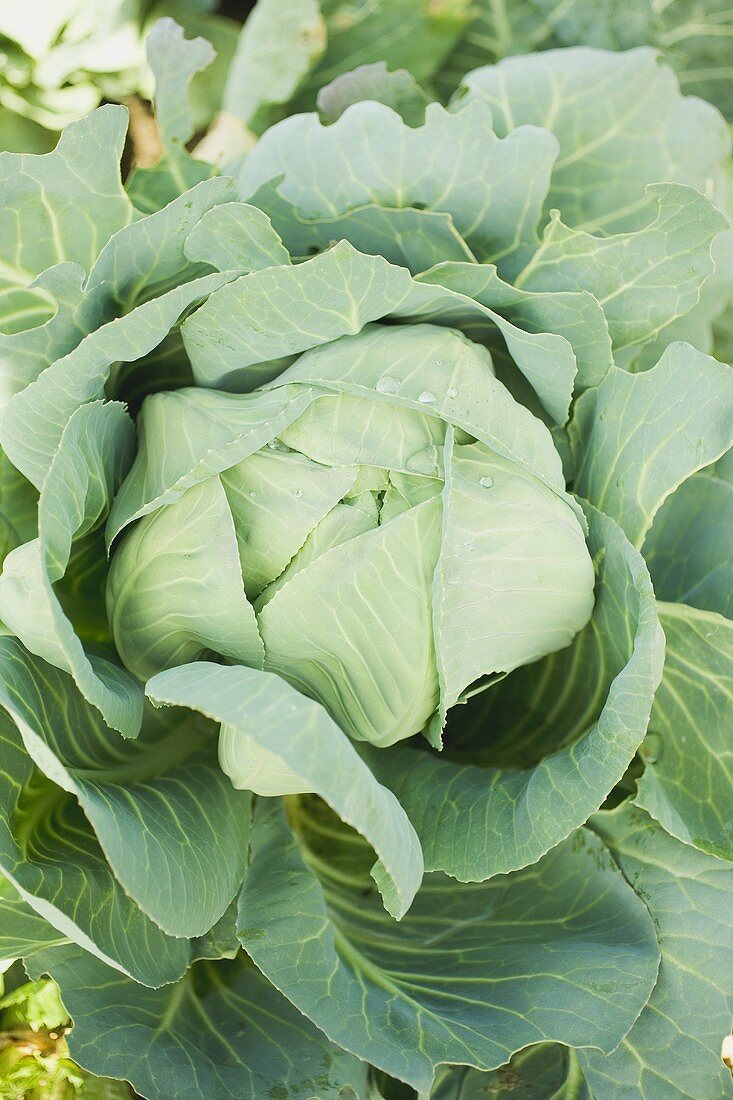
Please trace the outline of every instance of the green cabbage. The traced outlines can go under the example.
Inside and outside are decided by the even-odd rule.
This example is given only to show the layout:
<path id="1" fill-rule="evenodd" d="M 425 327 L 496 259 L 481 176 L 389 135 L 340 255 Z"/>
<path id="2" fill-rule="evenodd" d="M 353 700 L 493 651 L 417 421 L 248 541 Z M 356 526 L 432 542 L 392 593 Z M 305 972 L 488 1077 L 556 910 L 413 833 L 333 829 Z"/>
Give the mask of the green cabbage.
<path id="1" fill-rule="evenodd" d="M 681 94 L 674 74 L 646 47 L 617 54 L 582 47 L 521 57 L 469 73 L 448 108 L 384 67 L 342 76 L 318 95 L 318 110 L 278 121 L 219 174 L 185 151 L 196 124 L 185 94 L 203 51 L 166 20 L 150 40 L 163 159 L 121 181 L 127 117 L 111 104 L 68 126 L 51 154 L 0 154 L 0 871 L 0 958 L 23 958 L 30 978 L 54 977 L 72 1020 L 69 1054 L 92 1073 L 130 1081 L 143 1097 L 360 1100 L 409 1095 L 445 1100 L 527 1084 L 537 1095 L 719 1098 L 728 1082 L 718 1049 L 730 1022 L 722 975 L 730 938 L 731 563 L 733 374 L 711 355 L 715 253 L 729 238 L 722 173 L 730 151 L 728 128 L 714 106 Z"/>

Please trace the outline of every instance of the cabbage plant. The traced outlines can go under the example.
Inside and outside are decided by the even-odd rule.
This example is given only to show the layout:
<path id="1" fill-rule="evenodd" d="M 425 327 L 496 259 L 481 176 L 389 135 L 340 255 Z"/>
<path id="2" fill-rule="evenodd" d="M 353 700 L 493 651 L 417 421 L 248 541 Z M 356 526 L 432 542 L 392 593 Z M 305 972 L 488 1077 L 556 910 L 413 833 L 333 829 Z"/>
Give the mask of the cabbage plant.
<path id="1" fill-rule="evenodd" d="M 728 1079 L 718 1051 L 731 1023 L 723 974 L 730 938 L 730 725 L 733 376 L 709 354 L 714 246 L 729 231 L 721 200 L 729 131 L 713 106 L 681 95 L 675 76 L 646 48 L 619 55 L 583 48 L 527 56 L 469 73 L 447 109 L 400 75 L 359 71 L 322 89 L 317 110 L 272 125 L 242 160 L 176 194 L 190 169 L 185 86 L 200 64 L 199 48 L 168 23 L 156 31 L 157 109 L 167 160 L 121 185 L 125 109 L 108 105 L 66 128 L 54 153 L 0 156 L 2 542 L 0 666 L 0 939 L 3 957 L 23 957 L 29 977 L 53 976 L 72 1020 L 70 1056 L 93 1073 L 130 1081 L 143 1097 L 291 1098 L 460 1097 L 523 1082 L 538 1095 L 720 1097 Z"/>

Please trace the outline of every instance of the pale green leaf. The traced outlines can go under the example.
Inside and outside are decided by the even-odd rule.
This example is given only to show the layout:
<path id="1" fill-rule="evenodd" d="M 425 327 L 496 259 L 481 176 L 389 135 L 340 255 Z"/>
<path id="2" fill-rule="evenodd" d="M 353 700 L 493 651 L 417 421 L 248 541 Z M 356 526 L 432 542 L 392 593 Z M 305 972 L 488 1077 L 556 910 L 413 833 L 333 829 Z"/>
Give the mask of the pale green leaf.
<path id="1" fill-rule="evenodd" d="M 176 503 L 144 518 L 126 537 L 115 553 L 106 592 L 109 623 L 119 652 L 127 668 L 142 681 L 165 667 L 188 663 L 211 649 L 234 661 L 262 667 L 264 653 L 254 611 L 245 594 L 234 524 L 224 489 L 215 476 L 192 488 Z"/>
<path id="2" fill-rule="evenodd" d="M 7 407 L 0 429 L 0 442 L 13 463 L 36 487 L 40 487 L 52 461 L 65 427 L 72 413 L 82 404 L 103 397 L 113 364 L 120 362 L 127 363 L 138 360 L 158 346 L 186 310 L 229 280 L 229 275 L 217 273 L 196 279 L 139 306 L 130 313 L 110 321 L 88 334 L 74 350 L 57 360 L 34 381 L 14 397 Z"/>
<path id="3" fill-rule="evenodd" d="M 567 419 L 578 367 L 572 345 L 563 335 L 553 332 L 535 331 L 533 326 L 516 325 L 484 302 L 494 296 L 482 292 L 478 301 L 459 290 L 445 288 L 438 282 L 413 280 L 409 295 L 393 314 L 398 319 L 410 323 L 423 322 L 459 328 L 474 341 L 488 343 L 500 332 L 509 355 L 534 390 L 544 407 L 556 423 L 564 423 Z M 477 272 L 485 266 L 474 265 Z"/>
<path id="4" fill-rule="evenodd" d="M 434 498 L 407 510 L 388 522 L 330 550 L 286 581 L 259 611 L 258 621 L 265 649 L 265 667 L 279 673 L 303 692 L 320 700 L 341 727 L 352 737 L 383 747 L 416 734 L 425 727 L 438 704 L 439 688 L 432 628 L 431 594 L 441 537 L 439 498 Z"/>
<path id="5" fill-rule="evenodd" d="M 721 1041 L 729 1032 L 733 1003 L 728 975 L 733 964 L 730 914 L 733 910 L 733 884 L 728 864 L 675 841 L 642 812 L 626 805 L 611 813 L 598 814 L 590 823 L 607 844 L 624 874 L 647 904 L 656 926 L 662 956 L 658 980 L 648 1004 L 616 1052 L 603 1056 L 587 1049 L 579 1052 L 580 1061 L 596 1100 L 613 1100 L 622 1095 L 644 1100 L 720 1100 L 731 1088 L 730 1072 L 720 1060 Z"/>
<path id="6" fill-rule="evenodd" d="M 406 267 L 414 274 L 442 261 L 463 261 L 475 264 L 475 257 L 457 230 L 450 214 L 408 206 L 397 208 L 382 206 L 374 202 L 356 206 L 334 217 L 309 219 L 302 216 L 294 205 L 283 198 L 275 185 L 276 181 L 271 181 L 258 189 L 249 201 L 267 214 L 293 256 L 309 256 L 328 248 L 337 240 L 347 240 L 361 252 L 368 255 L 380 255 L 393 264 Z"/>
<path id="7" fill-rule="evenodd" d="M 87 278 L 77 265 L 66 263 L 50 268 L 29 286 L 52 298 L 55 314 L 46 322 L 12 335 L 0 335 L 0 404 L 4 405 L 16 393 L 35 380 L 43 370 L 75 349 L 84 337 L 113 318 L 129 312 L 136 306 L 210 270 L 184 254 L 184 247 L 191 232 L 209 210 L 233 197 L 233 185 L 230 180 L 218 179 L 205 182 L 169 204 L 164 210 L 136 221 L 115 232 L 103 246 Z"/>
<path id="8" fill-rule="evenodd" d="M 528 299 L 542 303 L 553 296 L 521 294 L 496 278 L 490 286 L 482 275 L 486 266 L 467 262 L 474 260 L 448 214 L 411 208 L 389 209 L 370 202 L 333 218 L 306 221 L 268 186 L 251 200 L 263 208 L 294 255 L 307 255 L 340 240 L 333 252 L 346 249 L 345 241 L 365 253 L 418 272 L 449 259 L 460 265 L 464 275 L 455 289 L 409 281 L 395 267 L 383 268 L 382 284 L 387 277 L 396 288 L 404 282 L 404 293 L 379 300 L 370 282 L 362 293 L 369 294 L 370 321 L 385 314 L 403 321 L 425 321 L 460 327 L 481 342 L 500 333 L 521 372 L 527 377 L 551 415 L 560 423 L 566 420 L 578 367 L 571 342 L 577 340 L 582 361 L 584 385 L 601 378 L 610 361 L 610 345 L 604 315 L 590 295 L 567 295 L 571 302 L 549 302 L 547 308 L 510 309 Z M 218 302 L 199 311 L 183 328 L 196 333 L 186 344 L 195 368 L 203 383 L 250 389 L 282 370 L 281 355 L 293 345 L 287 329 L 294 303 L 286 307 L 278 288 L 301 296 L 301 284 L 331 264 L 322 256 L 287 273 L 272 270 L 266 279 L 239 282 Z M 324 342 L 327 327 L 332 328 L 333 338 L 355 329 L 329 319 L 313 340 L 310 318 L 322 305 L 322 297 L 304 307 L 296 352 L 304 350 L 304 328 L 312 345 Z M 349 281 L 357 295 L 369 269 L 366 259 L 356 254 L 365 271 Z M 242 314 L 245 306 L 245 332 L 232 334 L 232 313 Z M 254 357 L 266 360 L 262 366 L 244 371 L 239 364 Z M 263 313 L 271 320 L 266 342 L 257 325 Z M 490 306 L 511 304 L 507 318 Z M 223 356 L 230 365 L 231 381 L 221 369 Z M 442 283 L 430 273 L 425 282 Z M 272 343 L 282 333 L 288 342 Z M 578 310 L 581 315 L 581 329 L 578 333 Z"/>
<path id="9" fill-rule="evenodd" d="M 685 479 L 726 452 L 733 443 L 733 376 L 730 369 L 684 343 L 671 344 L 653 369 L 634 375 L 618 369 L 611 370 L 597 390 L 588 391 L 579 401 L 571 428 L 579 461 L 575 485 L 577 492 L 616 519 L 634 545 L 640 548 L 661 504 Z"/>
<path id="10" fill-rule="evenodd" d="M 556 216 L 551 219 L 539 248 L 515 282 L 519 287 L 533 292 L 591 292 L 602 306 L 616 353 L 652 339 L 670 322 L 685 315 L 699 300 L 701 286 L 715 269 L 710 249 L 716 236 L 729 226 L 726 217 L 694 189 L 676 184 L 652 184 L 645 191 L 657 209 L 647 225 L 632 232 L 599 237 L 581 230 L 570 229 Z"/>
<path id="11" fill-rule="evenodd" d="M 75 1026 L 67 1038 L 72 1056 L 94 1073 L 129 1079 L 148 1100 L 198 1100 L 203 1096 L 218 1100 L 261 1100 L 277 1089 L 287 1089 L 288 1100 L 348 1100 L 352 1087 L 356 1096 L 362 1094 L 366 1068 L 352 1056 L 334 1046 L 277 992 L 244 955 L 232 961 L 197 962 L 180 982 L 160 989 L 148 989 L 136 984 L 76 947 L 63 947 L 39 954 L 28 963 L 34 977 L 50 972 L 58 982 Z"/>
<path id="12" fill-rule="evenodd" d="M 60 936 L 69 938 L 135 979 L 155 986 L 178 979 L 187 967 L 190 951 L 188 940 L 170 938 L 134 904 L 113 874 L 92 829 L 73 795 L 53 784 L 32 763 L 17 728 L 5 717 L 0 727 L 0 807 L 0 863 L 2 871 L 34 910 L 57 929 Z M 14 665 L 20 678 L 28 675 L 29 661 L 15 639 L 1 638 L 0 643 L 4 677 Z"/>
<path id="13" fill-rule="evenodd" d="M 122 404 L 96 402 L 81 407 L 70 417 L 43 483 L 38 504 L 38 537 L 12 550 L 6 558 L 0 578 L 0 618 L 29 650 L 72 676 L 83 695 L 98 708 L 110 726 L 131 737 L 139 731 L 143 692 L 122 668 L 104 657 L 87 654 L 53 587 L 65 576 L 74 543 L 104 522 L 111 499 L 131 463 L 135 430 Z"/>
<path id="14" fill-rule="evenodd" d="M 3 961 L 20 957 L 27 958 L 37 951 L 67 943 L 67 939 L 25 902 L 12 884 L 0 876 L 0 970 Z"/>
<path id="15" fill-rule="evenodd" d="M 215 52 L 210 42 L 202 36 L 191 40 L 185 38 L 183 28 L 167 16 L 158 20 L 146 40 L 147 59 L 155 77 L 155 114 L 163 141 L 168 146 L 181 148 L 193 133 L 193 122 L 189 102 L 189 86 L 195 74 L 205 69 L 214 58 Z"/>
<path id="16" fill-rule="evenodd" d="M 402 302 L 410 285 L 408 271 L 393 267 L 380 257 L 364 256 L 344 241 L 327 252 L 297 266 L 258 271 L 235 280 L 229 288 L 210 295 L 208 301 L 181 326 L 185 345 L 198 385 L 237 390 L 251 390 L 278 374 L 283 364 L 267 362 L 331 341 L 345 334 L 359 332 L 364 325 L 387 314 Z"/>
<path id="17" fill-rule="evenodd" d="M 249 599 L 255 599 L 267 585 L 281 575 L 315 527 L 350 491 L 357 475 L 356 467 L 323 466 L 298 453 L 286 452 L 266 447 L 220 475 L 233 516 L 245 590 Z"/>
<path id="18" fill-rule="evenodd" d="M 201 389 L 189 389 L 152 395 L 144 403 L 139 420 L 139 447 L 131 471 L 116 497 L 108 521 L 107 533 L 110 544 L 126 525 L 163 505 L 179 501 L 187 489 L 233 466 L 268 443 L 306 410 L 312 399 L 311 393 L 303 388 L 290 387 L 279 391 L 249 395 L 234 395 Z M 176 422 L 175 447 L 170 446 L 169 424 Z"/>
<path id="19" fill-rule="evenodd" d="M 266 215 L 254 206 L 236 202 L 227 202 L 204 215 L 187 236 L 185 247 L 186 256 L 191 260 L 210 264 L 221 271 L 234 270 L 245 273 L 265 268 L 290 264 L 290 257 Z"/>
<path id="20" fill-rule="evenodd" d="M 638 781 L 635 802 L 662 824 L 668 834 L 701 850 L 726 859 L 733 860 L 733 822 L 728 811 L 733 803 L 733 753 L 730 742 L 731 715 L 733 711 L 733 623 L 722 616 L 675 604 L 660 604 L 660 618 L 667 642 L 664 674 L 654 702 L 648 734 L 641 751 L 647 767 Z"/>
<path id="21" fill-rule="evenodd" d="M 329 84 L 319 90 L 317 97 L 317 106 L 320 117 L 325 124 L 332 124 L 354 103 L 366 100 L 380 102 L 396 111 L 409 126 L 418 126 L 423 123 L 429 98 L 410 73 L 404 69 L 389 71 L 386 61 L 377 61 L 354 69 L 338 76 Z"/>
<path id="22" fill-rule="evenodd" d="M 282 176 L 278 191 L 306 219 L 331 218 L 372 201 L 389 208 L 422 205 L 451 215 L 458 231 L 481 260 L 492 260 L 511 273 L 520 270 L 535 248 L 537 227 L 557 150 L 554 136 L 535 127 L 521 128 L 502 141 L 493 132 L 491 110 L 480 100 L 455 113 L 434 102 L 427 107 L 424 126 L 407 127 L 395 110 L 375 102 L 355 103 L 332 125 L 323 126 L 317 115 L 297 115 L 268 130 L 236 172 L 242 199 L 249 200 L 263 184 Z"/>
<path id="23" fill-rule="evenodd" d="M 482 676 L 511 672 L 569 644 L 589 620 L 593 607 L 594 570 L 585 542 L 584 531 L 567 505 L 544 484 L 479 444 L 446 447 L 442 540 L 433 593 L 437 661 L 441 678 L 440 726 L 464 689 Z"/>
<path id="24" fill-rule="evenodd" d="M 177 714 L 163 717 L 148 712 L 139 738 L 126 742 L 106 726 L 63 674 L 24 653 L 17 643 L 5 638 L 2 651 L 3 665 L 2 703 L 18 726 L 27 752 L 46 777 L 77 799 L 100 844 L 110 869 L 132 901 L 170 935 L 187 937 L 205 934 L 222 915 L 238 889 L 244 871 L 249 825 L 249 797 L 234 791 L 217 766 L 215 731 L 196 716 Z"/>
<path id="25" fill-rule="evenodd" d="M 388 909 L 398 920 L 408 910 L 422 878 L 422 858 L 415 833 L 393 795 L 377 783 L 341 730 L 334 724 L 322 707 L 291 689 L 278 677 L 252 669 L 200 663 L 158 674 L 145 688 L 156 705 L 179 705 L 193 708 L 222 724 L 219 750 L 221 766 L 236 788 L 267 795 L 313 792 L 323 798 L 342 819 L 364 836 L 379 857 L 371 870 Z"/>
<path id="26" fill-rule="evenodd" d="M 733 618 L 733 559 L 730 551 L 733 544 L 733 484 L 721 478 L 700 474 L 684 482 L 662 505 L 646 538 L 643 551 L 659 599 L 686 604 Z"/>
<path id="27" fill-rule="evenodd" d="M 478 314 L 480 305 L 497 311 L 509 322 L 531 333 L 558 334 L 570 343 L 577 362 L 576 384 L 583 389 L 599 383 L 613 362 L 608 324 L 603 310 L 588 289 L 569 291 L 553 287 L 547 292 L 528 291 L 501 281 L 494 265 L 441 262 L 430 270 L 423 271 L 418 281 L 438 286 L 476 302 L 477 306 L 465 301 L 466 326 L 469 331 L 475 323 L 472 315 Z M 537 380 L 543 380 L 551 374 L 549 362 L 537 371 Z M 548 361 L 552 343 L 546 336 L 544 345 Z M 533 375 L 528 375 L 538 393 L 543 392 Z M 559 341 L 554 341 L 555 353 L 559 357 Z M 507 340 L 509 351 L 515 351 L 511 343 Z M 572 393 L 573 375 L 568 379 Z M 521 369 L 522 359 L 517 355 L 517 362 Z"/>
<path id="28" fill-rule="evenodd" d="M 462 83 L 470 100 L 478 98 L 492 107 L 497 134 L 508 134 L 527 123 L 547 128 L 557 137 L 561 150 L 553 171 L 546 209 L 559 208 L 564 221 L 573 228 L 610 233 L 629 231 L 647 223 L 652 199 L 645 186 L 660 180 L 686 184 L 703 191 L 730 149 L 730 137 L 722 118 L 707 102 L 681 96 L 677 80 L 670 68 L 660 65 L 655 51 L 644 47 L 617 53 L 582 47 L 508 59 L 469 74 Z"/>
<path id="29" fill-rule="evenodd" d="M 186 283 L 209 273 L 210 261 L 205 257 L 191 256 L 188 243 L 208 215 L 224 204 L 228 205 L 235 195 L 231 180 L 220 177 L 203 181 L 172 201 L 163 209 L 140 219 L 113 235 L 102 250 L 93 267 L 84 288 L 85 301 L 80 323 L 86 332 L 91 332 L 114 316 L 130 313 L 136 306 L 175 290 Z"/>
<path id="30" fill-rule="evenodd" d="M 515 1049 L 547 1039 L 614 1049 L 650 995 L 659 959 L 653 926 L 644 907 L 594 837 L 580 834 L 529 869 L 489 884 L 461 886 L 439 874 L 428 877 L 409 914 L 399 926 L 391 924 L 359 874 L 359 852 L 352 849 L 349 879 L 328 865 L 328 851 L 315 862 L 319 878 L 308 867 L 309 856 L 290 835 L 278 805 L 264 802 L 256 807 L 251 862 L 240 901 L 240 938 L 263 973 L 332 1039 L 421 1091 L 428 1091 L 438 1064 L 456 1062 L 489 1069 L 504 1063 Z"/>
<path id="31" fill-rule="evenodd" d="M 422 323 L 403 327 L 372 326 L 359 335 L 308 352 L 269 385 L 273 389 L 299 382 L 408 409 L 440 419 L 473 435 L 493 451 L 531 473 L 558 494 L 565 497 L 561 464 L 547 427 L 512 398 L 507 389 L 494 378 L 489 354 L 456 331 Z M 430 473 L 427 468 L 412 471 Z M 364 456 L 356 461 L 368 462 Z"/>
<path id="32" fill-rule="evenodd" d="M 31 382 L 55 359 L 69 353 L 85 335 L 79 316 L 84 301 L 83 288 L 86 274 L 76 263 L 60 263 L 46 270 L 29 284 L 28 290 L 39 291 L 54 302 L 54 313 L 47 321 L 33 327 L 10 333 L 0 330 L 0 410 L 4 409 L 11 397 Z"/>
<path id="33" fill-rule="evenodd" d="M 229 72 L 223 98 L 223 107 L 257 131 L 267 125 L 268 109 L 284 104 L 294 95 L 302 79 L 320 57 L 326 46 L 326 26 L 317 0 L 261 0 L 245 22 Z"/>
<path id="34" fill-rule="evenodd" d="M 134 210 L 122 186 L 119 166 L 127 124 L 127 112 L 119 106 L 105 106 L 65 129 L 54 152 L 43 155 L 0 153 L 0 284 L 26 285 L 45 269 L 63 261 L 74 261 L 88 271 L 110 235 L 134 219 Z"/>
<path id="35" fill-rule="evenodd" d="M 392 473 L 435 479 L 442 478 L 446 426 L 442 418 L 421 411 L 424 405 L 413 409 L 400 402 L 381 397 L 375 400 L 368 384 L 361 395 L 349 393 L 346 382 L 346 392 L 310 389 L 311 401 L 306 411 L 280 434 L 280 443 L 295 450 L 324 465 L 376 467 Z M 346 361 L 353 345 L 347 340 L 334 345 L 341 363 Z M 305 369 L 319 374 L 319 364 L 308 363 Z M 331 369 L 336 365 L 337 355 L 331 357 Z M 488 375 L 486 359 L 481 364 Z M 288 386 L 274 392 L 287 392 Z M 388 342 L 384 347 L 396 350 Z M 386 484 L 376 490 L 387 489 Z"/>

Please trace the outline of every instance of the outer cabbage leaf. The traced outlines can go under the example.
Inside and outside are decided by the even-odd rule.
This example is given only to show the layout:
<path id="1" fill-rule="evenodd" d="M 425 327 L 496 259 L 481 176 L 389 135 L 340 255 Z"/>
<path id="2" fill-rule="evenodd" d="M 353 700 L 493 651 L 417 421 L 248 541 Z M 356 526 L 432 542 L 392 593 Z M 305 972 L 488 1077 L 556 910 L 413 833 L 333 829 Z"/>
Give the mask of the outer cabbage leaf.
<path id="1" fill-rule="evenodd" d="M 6 872 L 29 897 L 28 881 L 45 869 L 45 879 L 39 879 L 39 910 L 68 935 L 150 985 L 172 980 L 164 954 L 186 959 L 186 940 L 164 940 L 160 928 L 177 937 L 201 936 L 221 917 L 238 888 L 244 870 L 249 821 L 249 796 L 233 789 L 217 766 L 214 730 L 189 716 L 174 715 L 171 724 L 147 719 L 139 739 L 126 742 L 109 730 L 64 674 L 30 657 L 14 639 L 0 639 L 3 668 L 2 702 L 16 724 L 30 760 L 21 768 L 17 754 L 17 739 L 8 727 L 5 749 L 14 788 L 8 788 L 5 860 Z M 148 927 L 153 945 L 160 939 L 162 958 L 151 965 L 140 938 Z M 74 836 L 48 830 L 57 814 L 79 833 L 79 853 L 75 855 Z M 74 888 L 88 864 L 89 889 Z M 110 914 L 116 907 L 123 925 L 109 928 Z M 23 828 L 20 817 L 27 803 L 28 823 Z M 44 898 L 62 913 L 44 909 Z M 104 898 L 105 875 L 113 884 Z M 31 759 L 45 778 L 32 774 Z M 40 820 L 33 824 L 33 805 Z M 65 855 L 69 866 L 57 866 Z M 157 980 L 158 966 L 166 976 Z"/>
<path id="2" fill-rule="evenodd" d="M 398 919 L 408 910 L 422 878 L 422 858 L 417 838 L 397 800 L 375 781 L 344 734 L 317 703 L 307 699 L 272 674 L 244 668 L 227 668 L 201 662 L 162 673 L 150 680 L 145 690 L 157 705 L 176 705 L 194 708 L 221 723 L 219 755 L 222 768 L 235 787 L 267 796 L 312 793 L 320 795 L 342 819 L 361 833 L 377 853 L 378 859 L 371 871 L 389 912 Z"/>
<path id="3" fill-rule="evenodd" d="M 397 113 L 384 105 L 372 102 L 354 104 L 332 125 L 323 127 L 317 115 L 296 115 L 268 131 L 236 172 L 241 197 L 250 201 L 266 183 L 283 175 L 277 191 L 306 218 L 330 218 L 372 201 L 387 207 L 421 206 L 450 213 L 458 231 L 479 258 L 516 271 L 536 246 L 536 231 L 558 146 L 549 132 L 533 127 L 521 127 L 501 141 L 492 130 L 492 111 L 480 100 L 453 114 L 434 102 L 426 110 L 424 126 L 414 129 L 405 125 Z"/>
<path id="4" fill-rule="evenodd" d="M 457 1061 L 488 1069 L 502 1064 L 515 1049 L 547 1038 L 613 1049 L 646 1003 L 655 979 L 659 956 L 651 922 L 642 903 L 625 883 L 598 842 L 584 834 L 557 848 L 534 867 L 490 884 L 460 886 L 438 874 L 428 878 L 410 914 L 396 930 L 365 891 L 357 872 L 360 853 L 350 845 L 349 877 L 329 868 L 327 857 L 300 851 L 276 804 L 261 804 L 256 808 L 251 862 L 240 901 L 239 936 L 260 970 L 333 1039 L 419 1090 L 428 1091 L 438 1064 Z"/>
<path id="5" fill-rule="evenodd" d="M 88 270 L 110 236 L 135 218 L 135 212 L 122 186 L 119 167 L 126 129 L 127 114 L 123 107 L 107 106 L 66 128 L 54 152 L 43 155 L 0 153 L 0 284 L 25 285 L 44 270 L 64 261 L 73 261 Z"/>
<path id="6" fill-rule="evenodd" d="M 319 90 L 317 98 L 317 108 L 322 121 L 329 124 L 335 122 L 351 104 L 365 100 L 381 102 L 397 111 L 406 123 L 414 126 L 424 123 L 426 105 L 430 99 L 408 71 L 401 69 L 390 72 L 386 62 L 380 61 L 361 66 L 336 78 L 329 84 Z"/>
<path id="7" fill-rule="evenodd" d="M 731 875 L 727 864 L 678 842 L 656 826 L 642 811 L 624 805 L 612 813 L 601 813 L 590 823 L 607 844 L 627 879 L 645 900 L 654 919 L 662 955 L 658 983 L 634 1027 L 615 1052 L 604 1057 L 588 1050 L 579 1050 L 579 1058 L 593 1095 L 599 1100 L 626 1094 L 649 1100 L 718 1100 L 730 1086 L 729 1071 L 720 1060 L 720 1040 L 729 1032 L 731 1008 L 730 987 L 725 978 L 731 966 Z"/>
<path id="8" fill-rule="evenodd" d="M 220 179 L 205 183 L 172 202 L 165 210 L 124 227 L 113 234 L 101 250 L 87 277 L 77 264 L 63 263 L 50 268 L 31 283 L 26 293 L 41 291 L 52 299 L 54 311 L 51 317 L 21 331 L 0 336 L 0 400 L 3 406 L 15 394 L 37 379 L 43 370 L 77 348 L 84 338 L 114 318 L 127 314 L 137 306 L 207 272 L 209 267 L 188 259 L 183 250 L 189 233 L 207 211 L 232 197 L 231 181 Z"/>
<path id="9" fill-rule="evenodd" d="M 668 643 L 663 680 L 655 699 L 648 733 L 642 751 L 647 766 L 638 781 L 635 802 L 662 824 L 666 832 L 684 842 L 720 858 L 733 859 L 733 826 L 726 811 L 733 801 L 733 756 L 730 745 L 730 721 L 733 708 L 733 623 L 719 615 L 675 604 L 660 604 L 660 617 Z"/>
<path id="10" fill-rule="evenodd" d="M 0 856 L 3 872 L 28 904 L 64 936 L 83 945 L 85 949 L 139 980 L 156 986 L 174 980 L 184 973 L 190 958 L 188 941 L 168 938 L 128 897 L 111 872 L 95 835 L 73 797 L 56 787 L 36 770 L 12 721 L 3 717 L 0 735 L 0 753 L 2 757 L 2 817 L 0 821 Z M 1 639 L 5 651 L 9 639 Z"/>
<path id="11" fill-rule="evenodd" d="M 553 171 L 546 209 L 559 208 L 567 226 L 592 232 L 619 233 L 646 225 L 653 200 L 645 186 L 661 180 L 686 184 L 703 191 L 730 150 L 730 135 L 718 111 L 699 99 L 681 96 L 675 75 L 668 67 L 659 65 L 655 51 L 641 47 L 619 54 L 580 47 L 570 50 L 556 50 L 506 60 L 470 73 L 461 84 L 469 100 L 480 99 L 492 108 L 497 134 L 509 134 L 528 124 L 547 128 L 556 136 L 561 150 Z"/>
<path id="12" fill-rule="evenodd" d="M 709 201 L 692 189 L 675 184 L 652 184 L 647 187 L 647 195 L 658 203 L 658 210 L 648 225 L 631 232 L 598 237 L 584 231 L 568 229 L 556 214 L 546 228 L 540 247 L 515 282 L 520 289 L 550 292 L 592 292 L 604 311 L 616 355 L 653 338 L 672 321 L 687 314 L 699 300 L 701 285 L 715 270 L 710 247 L 716 236 L 728 227 L 728 220 Z"/>
<path id="13" fill-rule="evenodd" d="M 328 251 L 300 265 L 261 270 L 237 279 L 221 293 L 210 295 L 208 300 L 183 326 L 184 341 L 198 385 L 223 389 L 252 390 L 283 371 L 283 358 L 347 334 L 359 332 L 364 325 L 394 310 L 405 298 L 410 282 L 407 271 L 387 264 L 381 257 L 363 256 L 344 240 Z"/>
<path id="14" fill-rule="evenodd" d="M 31 651 L 72 676 L 84 696 L 98 708 L 109 724 L 127 736 L 134 736 L 139 728 L 142 710 L 142 692 L 126 672 L 107 657 L 87 654 L 53 587 L 62 580 L 69 565 L 73 543 L 89 535 L 105 519 L 111 497 L 123 479 L 132 458 L 134 427 L 121 404 L 96 402 L 79 408 L 69 419 L 41 490 L 38 506 L 38 537 L 16 548 L 6 557 L 0 581 L 0 617 Z"/>
<path id="15" fill-rule="evenodd" d="M 27 958 L 42 949 L 66 944 L 68 940 L 23 900 L 13 885 L 5 879 L 0 879 L 0 970 L 3 962 L 20 957 Z"/>
<path id="16" fill-rule="evenodd" d="M 659 599 L 686 604 L 733 618 L 733 563 L 729 549 L 733 542 L 733 484 L 723 479 L 702 473 L 684 482 L 662 505 L 646 538 L 643 549 Z"/>
<path id="17" fill-rule="evenodd" d="M 75 1024 L 68 1038 L 71 1055 L 96 1074 L 129 1079 L 150 1100 L 167 1100 L 172 1095 L 188 1100 L 214 1096 L 223 1100 L 257 1100 L 277 1089 L 287 1089 L 292 1100 L 342 1100 L 363 1094 L 366 1066 L 333 1045 L 278 992 L 243 955 L 233 960 L 196 962 L 181 981 L 160 989 L 147 989 L 129 980 L 80 949 L 72 946 L 41 952 L 28 961 L 33 976 L 51 973 L 60 985 L 64 1002 Z"/>
<path id="18" fill-rule="evenodd" d="M 635 546 L 640 548 L 661 504 L 686 478 L 724 454 L 733 444 L 733 376 L 730 369 L 684 343 L 671 344 L 653 369 L 634 375 L 617 369 L 609 373 L 597 390 L 590 391 L 578 401 L 571 431 L 578 458 L 576 490 L 617 520 Z"/>

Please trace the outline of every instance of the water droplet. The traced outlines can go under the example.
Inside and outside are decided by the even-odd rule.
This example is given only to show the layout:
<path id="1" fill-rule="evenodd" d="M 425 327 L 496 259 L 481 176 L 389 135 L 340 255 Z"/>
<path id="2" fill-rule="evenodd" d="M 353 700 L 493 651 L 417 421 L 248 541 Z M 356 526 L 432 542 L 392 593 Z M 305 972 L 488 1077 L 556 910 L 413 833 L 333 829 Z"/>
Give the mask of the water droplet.
<path id="1" fill-rule="evenodd" d="M 256 496 L 256 492 L 254 491 L 250 491 L 249 494 L 250 498 L 255 498 Z"/>
<path id="2" fill-rule="evenodd" d="M 480 478 L 479 484 L 484 488 L 491 488 L 494 483 L 493 478 L 489 476 L 485 476 Z"/>
<path id="3" fill-rule="evenodd" d="M 293 490 L 293 496 L 297 498 L 298 498 L 302 497 L 303 493 L 302 489 L 298 488 L 298 489 Z"/>
<path id="4" fill-rule="evenodd" d="M 398 384 L 396 380 L 388 376 L 384 376 L 377 381 L 376 386 L 377 391 L 381 393 L 385 393 L 389 394 L 396 393 L 398 388 Z"/>
<path id="5" fill-rule="evenodd" d="M 436 395 L 429 391 L 424 391 L 419 394 L 418 399 L 419 403 L 430 404 L 436 402 Z"/>
<path id="6" fill-rule="evenodd" d="M 267 444 L 268 448 L 279 453 L 288 453 L 290 449 L 280 439 L 276 438 L 272 440 Z"/>
<path id="7" fill-rule="evenodd" d="M 458 390 L 454 387 L 450 387 L 447 391 L 447 397 L 454 400 L 458 395 Z"/>

